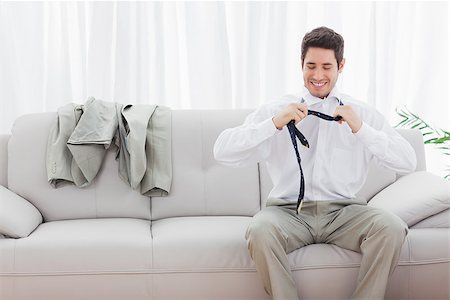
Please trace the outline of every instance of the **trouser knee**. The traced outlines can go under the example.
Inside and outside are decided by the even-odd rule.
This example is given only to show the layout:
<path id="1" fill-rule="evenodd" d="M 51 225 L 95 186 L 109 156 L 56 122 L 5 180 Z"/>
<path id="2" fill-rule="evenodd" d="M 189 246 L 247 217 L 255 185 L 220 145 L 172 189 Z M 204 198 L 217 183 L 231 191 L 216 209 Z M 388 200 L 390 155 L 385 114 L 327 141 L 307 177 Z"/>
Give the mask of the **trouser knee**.
<path id="1" fill-rule="evenodd" d="M 395 245 L 401 246 L 403 243 L 406 236 L 408 232 L 408 227 L 405 222 L 395 215 L 391 213 L 386 213 L 379 217 L 375 219 L 375 226 L 379 228 L 384 236 L 386 241 Z"/>
<path id="2" fill-rule="evenodd" d="M 249 245 L 251 244 L 264 245 L 269 245 L 274 243 L 278 243 L 282 242 L 284 245 L 287 240 L 287 236 L 283 233 L 281 229 L 276 226 L 271 222 L 267 220 L 261 219 L 263 220 L 254 219 L 247 229 L 246 235 L 246 239 Z"/>

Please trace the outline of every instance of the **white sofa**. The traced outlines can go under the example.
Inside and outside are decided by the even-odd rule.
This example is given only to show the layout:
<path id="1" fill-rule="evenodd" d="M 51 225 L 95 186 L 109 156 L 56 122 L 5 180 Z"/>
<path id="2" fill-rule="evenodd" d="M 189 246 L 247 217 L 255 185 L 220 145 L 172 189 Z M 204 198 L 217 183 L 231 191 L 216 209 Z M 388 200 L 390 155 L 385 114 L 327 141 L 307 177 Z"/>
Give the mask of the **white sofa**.
<path id="1" fill-rule="evenodd" d="M 271 186 L 270 180 L 262 163 L 235 169 L 222 166 L 214 160 L 212 150 L 216 137 L 225 128 L 241 124 L 249 110 L 173 110 L 173 181 L 170 196 L 150 199 L 134 191 L 118 177 L 115 149 L 108 151 L 101 171 L 91 186 L 82 189 L 69 185 L 55 189 L 47 182 L 45 159 L 48 130 L 57 113 L 42 113 L 26 115 L 16 120 L 11 135 L 0 135 L 0 300 L 100 299 L 185 299 L 230 300 L 271 299 L 265 293 L 248 252 L 244 235 L 252 216 L 260 210 Z M 398 130 L 414 147 L 418 160 L 417 172 L 400 178 L 392 172 L 372 166 L 366 183 L 359 195 L 371 200 L 369 204 L 393 211 L 408 223 L 410 230 L 402 251 L 399 264 L 390 281 L 386 299 L 449 299 L 450 238 L 449 182 L 425 171 L 424 149 L 420 132 L 412 130 Z M 361 255 L 332 245 L 316 244 L 294 251 L 289 256 L 301 299 L 348 299 L 355 286 Z"/>

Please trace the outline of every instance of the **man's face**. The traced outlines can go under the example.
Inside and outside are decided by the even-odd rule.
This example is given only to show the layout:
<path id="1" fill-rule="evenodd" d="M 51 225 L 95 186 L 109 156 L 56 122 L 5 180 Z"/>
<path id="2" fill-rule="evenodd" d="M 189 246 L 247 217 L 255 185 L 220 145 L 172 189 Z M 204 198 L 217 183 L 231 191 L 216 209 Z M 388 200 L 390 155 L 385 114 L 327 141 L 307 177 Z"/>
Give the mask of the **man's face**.
<path id="1" fill-rule="evenodd" d="M 323 98 L 329 95 L 336 83 L 338 78 L 338 74 L 341 73 L 346 59 L 343 59 L 338 69 L 338 67 L 336 58 L 333 50 L 314 47 L 308 49 L 303 62 L 303 74 L 304 84 L 312 96 Z"/>

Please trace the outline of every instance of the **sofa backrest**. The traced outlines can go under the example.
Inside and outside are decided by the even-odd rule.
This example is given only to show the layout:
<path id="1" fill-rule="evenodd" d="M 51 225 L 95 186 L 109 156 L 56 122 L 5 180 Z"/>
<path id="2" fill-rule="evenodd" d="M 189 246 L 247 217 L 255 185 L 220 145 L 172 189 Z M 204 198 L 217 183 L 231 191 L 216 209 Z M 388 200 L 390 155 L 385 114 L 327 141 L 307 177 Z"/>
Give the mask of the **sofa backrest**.
<path id="1" fill-rule="evenodd" d="M 237 168 L 222 166 L 213 159 L 213 146 L 217 137 L 223 129 L 240 125 L 251 110 L 174 110 L 172 118 L 173 144 L 172 143 L 173 177 L 172 188 L 169 196 L 148 198 L 133 190 L 119 178 L 115 158 L 115 147 L 111 147 L 108 151 L 102 168 L 91 186 L 82 189 L 69 184 L 55 189 L 48 183 L 45 165 L 47 138 L 50 126 L 56 119 L 56 113 L 42 113 L 26 115 L 17 119 L 13 127 L 11 136 L 5 135 L 0 136 L 0 183 L 16 193 L 27 199 L 41 211 L 45 221 L 82 218 L 119 217 L 130 217 L 156 220 L 169 217 L 207 215 L 235 215 L 252 216 L 262 208 L 272 185 L 264 163 Z M 360 192 L 360 196 L 369 199 L 380 190 L 394 181 L 397 177 L 394 172 L 372 165 L 366 183 Z M 425 159 L 423 141 L 420 131 L 400 129 L 399 131 L 413 146 L 416 152 L 418 161 L 418 170 L 425 170 Z M 2 155 L 2 151 L 8 141 L 8 155 Z M 7 179 L 4 171 L 7 165 Z"/>
<path id="2" fill-rule="evenodd" d="M 46 221 L 66 219 L 112 217 L 128 217 L 150 219 L 150 202 L 148 198 L 133 190 L 119 178 L 115 158 L 115 149 L 111 147 L 106 156 L 101 170 L 92 184 L 85 188 L 79 188 L 73 185 L 66 185 L 55 189 L 47 182 L 46 163 L 46 150 L 48 133 L 51 126 L 56 120 L 57 113 L 40 113 L 25 115 L 18 118 L 14 123 L 8 147 L 8 188 L 28 200 L 38 208 Z"/>
<path id="3" fill-rule="evenodd" d="M 39 209 L 46 221 L 66 219 L 110 217 L 127 217 L 153 219 L 177 216 L 212 215 L 242 215 L 251 216 L 260 210 L 261 201 L 259 188 L 258 165 L 235 169 L 222 166 L 215 162 L 212 151 L 215 140 L 220 132 L 225 128 L 239 125 L 250 111 L 174 110 L 172 118 L 173 142 L 173 176 L 172 189 L 169 196 L 150 199 L 133 190 L 119 178 L 115 158 L 115 147 L 111 147 L 107 153 L 101 170 L 92 184 L 85 188 L 79 188 L 72 185 L 66 185 L 55 189 L 48 183 L 45 165 L 47 140 L 49 129 L 56 119 L 57 113 L 43 113 L 24 115 L 15 121 L 9 141 L 8 152 L 8 188 L 27 199 Z"/>
<path id="4" fill-rule="evenodd" d="M 237 168 L 232 168 L 221 165 L 215 161 L 213 154 L 213 146 L 220 132 L 226 128 L 240 125 L 250 110 L 174 110 L 172 118 L 172 138 L 173 174 L 172 189 L 170 195 L 166 197 L 152 197 L 152 219 L 158 219 L 179 216 L 208 215 L 237 215 L 252 216 L 260 210 L 261 203 L 259 183 L 258 164 Z"/>

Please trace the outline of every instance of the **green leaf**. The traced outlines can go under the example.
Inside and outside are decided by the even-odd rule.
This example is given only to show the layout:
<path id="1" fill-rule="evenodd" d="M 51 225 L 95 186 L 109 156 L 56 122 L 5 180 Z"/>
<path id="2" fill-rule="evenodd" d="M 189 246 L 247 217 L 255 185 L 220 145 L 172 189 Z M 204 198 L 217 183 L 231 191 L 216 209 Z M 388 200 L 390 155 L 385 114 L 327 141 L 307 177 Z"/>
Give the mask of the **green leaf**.
<path id="1" fill-rule="evenodd" d="M 438 143 L 443 143 L 450 140 L 450 138 L 448 137 L 443 137 L 439 138 L 435 141 Z"/>
<path id="2" fill-rule="evenodd" d="M 433 139 L 429 139 L 423 142 L 426 144 L 434 144 L 434 140 L 435 142 L 436 138 L 431 138 Z"/>
<path id="3" fill-rule="evenodd" d="M 440 128 L 436 129 L 428 124 L 416 114 L 408 110 L 406 106 L 400 108 L 395 108 L 395 112 L 402 118 L 395 127 L 399 127 L 416 129 L 420 130 L 421 133 L 424 139 L 424 144 L 440 145 L 435 148 L 440 150 L 442 155 L 450 156 L 450 132 L 446 130 Z M 444 179 L 450 180 L 450 173 L 445 175 Z M 445 170 L 450 172 L 450 169 Z M 428 136 L 426 140 L 424 137 Z"/>

